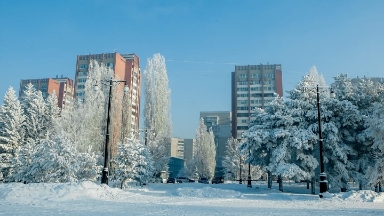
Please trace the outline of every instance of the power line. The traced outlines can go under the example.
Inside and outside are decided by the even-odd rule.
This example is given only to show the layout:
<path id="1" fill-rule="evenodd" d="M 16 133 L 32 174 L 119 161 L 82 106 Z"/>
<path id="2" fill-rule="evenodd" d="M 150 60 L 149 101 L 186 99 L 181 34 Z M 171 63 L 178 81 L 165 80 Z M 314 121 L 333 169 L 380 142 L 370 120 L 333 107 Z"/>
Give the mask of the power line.
<path id="1" fill-rule="evenodd" d="M 196 61 L 180 60 L 168 60 L 166 61 L 173 62 L 187 63 L 200 64 L 226 64 L 235 65 L 238 63 L 224 62 L 210 62 Z"/>

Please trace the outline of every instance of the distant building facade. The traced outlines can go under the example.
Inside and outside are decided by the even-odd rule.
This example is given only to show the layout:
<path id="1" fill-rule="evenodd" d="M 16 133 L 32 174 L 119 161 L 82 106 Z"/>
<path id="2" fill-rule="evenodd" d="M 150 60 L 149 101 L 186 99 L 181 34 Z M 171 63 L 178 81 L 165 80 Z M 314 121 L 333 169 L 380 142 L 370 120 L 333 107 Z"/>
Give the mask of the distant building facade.
<path id="1" fill-rule="evenodd" d="M 195 142 L 195 139 L 184 139 L 184 159 L 187 164 L 193 157 L 193 150 Z"/>
<path id="2" fill-rule="evenodd" d="M 184 159 L 184 139 L 180 138 L 171 138 L 171 142 L 170 155 L 172 157 L 176 157 L 182 159 Z"/>
<path id="3" fill-rule="evenodd" d="M 222 164 L 225 156 L 226 146 L 228 139 L 231 138 L 231 127 L 232 129 L 231 120 L 232 116 L 230 111 L 208 111 L 204 112 L 200 112 L 200 118 L 203 118 L 204 122 L 208 129 L 212 129 L 213 133 L 215 137 L 216 153 L 216 163 L 215 176 L 224 176 L 223 170 L 224 168 Z"/>
<path id="4" fill-rule="evenodd" d="M 58 104 L 57 104 L 59 108 L 64 108 L 65 104 L 69 104 L 69 103 L 73 102 L 74 94 L 74 87 L 73 80 L 69 78 L 65 77 L 64 77 L 59 78 L 57 77 L 55 78 L 30 79 L 24 79 L 20 81 L 19 96 L 20 100 L 24 98 L 24 91 L 27 85 L 30 83 L 34 85 L 35 89 L 41 91 L 42 93 L 43 98 L 46 99 L 51 92 L 55 92 L 56 95 L 58 100 Z"/>
<path id="5" fill-rule="evenodd" d="M 240 139 L 243 132 L 247 131 L 252 112 L 256 108 L 265 108 L 274 98 L 274 93 L 277 93 L 281 97 L 283 96 L 282 75 L 282 68 L 281 64 L 269 64 L 265 65 L 261 64 L 259 65 L 255 65 L 235 66 L 235 70 L 232 74 L 231 84 L 232 84 L 231 96 L 232 106 L 231 104 L 232 116 L 232 134 L 233 138 Z"/>

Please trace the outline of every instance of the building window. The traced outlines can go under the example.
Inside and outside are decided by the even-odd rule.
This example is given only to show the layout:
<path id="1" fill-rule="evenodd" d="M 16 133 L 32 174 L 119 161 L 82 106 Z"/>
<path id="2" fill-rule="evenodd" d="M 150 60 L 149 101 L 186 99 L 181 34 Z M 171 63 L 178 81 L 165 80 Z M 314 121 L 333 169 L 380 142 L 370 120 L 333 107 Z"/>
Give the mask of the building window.
<path id="1" fill-rule="evenodd" d="M 260 76 L 260 74 L 251 74 L 251 78 L 259 78 Z"/>
<path id="2" fill-rule="evenodd" d="M 237 97 L 248 97 L 248 94 L 237 94 Z"/>
<path id="3" fill-rule="evenodd" d="M 85 89 L 85 85 L 78 85 L 78 89 Z"/>
<path id="4" fill-rule="evenodd" d="M 239 80 L 238 85 L 247 85 L 247 81 L 240 81 Z"/>
<path id="5" fill-rule="evenodd" d="M 238 102 L 236 103 L 243 105 L 245 105 L 249 102 L 246 100 L 238 100 Z"/>
<path id="6" fill-rule="evenodd" d="M 237 130 L 248 130 L 248 126 L 237 126 Z"/>
<path id="7" fill-rule="evenodd" d="M 242 123 L 246 124 L 247 122 L 248 121 L 244 119 L 240 121 L 242 122 L 240 123 Z"/>
<path id="8" fill-rule="evenodd" d="M 87 76 L 88 74 L 88 72 L 78 72 L 78 76 Z"/>
<path id="9" fill-rule="evenodd" d="M 261 84 L 261 80 L 252 80 L 254 81 L 250 81 L 250 85 L 252 85 Z"/>
<path id="10" fill-rule="evenodd" d="M 237 107 L 237 110 L 248 110 L 248 109 L 247 105 L 246 107 Z"/>
<path id="11" fill-rule="evenodd" d="M 237 88 L 237 91 L 248 91 L 248 88 L 243 87 L 241 88 Z"/>
<path id="12" fill-rule="evenodd" d="M 114 64 L 115 63 L 106 63 L 105 65 L 106 67 L 110 67 L 113 68 Z"/>
<path id="13" fill-rule="evenodd" d="M 249 114 L 247 113 L 237 113 L 237 117 L 249 117 Z"/>
<path id="14" fill-rule="evenodd" d="M 240 74 L 239 73 L 238 78 L 247 78 L 247 75 L 245 74 Z"/>
<path id="15" fill-rule="evenodd" d="M 80 66 L 79 64 L 79 69 L 88 69 L 88 65 L 86 64 L 81 64 Z"/>
<path id="16" fill-rule="evenodd" d="M 78 82 L 86 82 L 87 79 L 85 78 L 82 78 L 78 79 Z"/>

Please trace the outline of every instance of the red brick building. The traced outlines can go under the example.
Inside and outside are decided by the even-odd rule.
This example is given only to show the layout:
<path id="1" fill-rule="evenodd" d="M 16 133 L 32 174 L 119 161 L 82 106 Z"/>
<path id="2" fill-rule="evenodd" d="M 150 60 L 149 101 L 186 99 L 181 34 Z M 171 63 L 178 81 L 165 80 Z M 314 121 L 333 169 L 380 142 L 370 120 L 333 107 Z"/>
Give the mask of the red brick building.
<path id="1" fill-rule="evenodd" d="M 84 98 L 85 84 L 89 72 L 88 68 L 91 61 L 95 60 L 99 63 L 111 68 L 114 74 L 114 79 L 119 80 L 125 80 L 129 88 L 128 95 L 130 99 L 132 107 L 131 118 L 131 130 L 138 133 L 140 117 L 140 106 L 141 84 L 142 76 L 141 78 L 140 63 L 140 59 L 134 54 L 120 54 L 116 52 L 114 53 L 104 53 L 100 54 L 78 55 L 77 57 L 75 83 L 76 100 Z M 122 121 L 125 107 L 122 104 L 121 100 L 112 105 L 112 109 L 115 108 L 115 112 L 112 117 L 114 129 L 113 128 L 114 133 L 111 139 L 113 154 L 116 154 L 116 144 L 122 135 L 121 132 L 122 125 L 126 123 Z M 124 85 L 122 82 L 120 85 L 116 85 L 116 90 L 112 92 L 112 94 L 123 95 L 123 89 Z"/>
<path id="2" fill-rule="evenodd" d="M 55 78 L 29 79 L 24 79 L 20 81 L 19 96 L 21 100 L 24 96 L 24 92 L 25 88 L 29 83 L 33 84 L 36 90 L 40 90 L 44 99 L 50 94 L 51 94 L 54 90 L 58 99 L 58 105 L 60 108 L 64 108 L 65 104 L 68 103 L 72 102 L 74 95 L 74 89 L 73 80 L 69 78 L 65 77 L 66 78 L 62 77 L 60 78 L 57 77 Z"/>

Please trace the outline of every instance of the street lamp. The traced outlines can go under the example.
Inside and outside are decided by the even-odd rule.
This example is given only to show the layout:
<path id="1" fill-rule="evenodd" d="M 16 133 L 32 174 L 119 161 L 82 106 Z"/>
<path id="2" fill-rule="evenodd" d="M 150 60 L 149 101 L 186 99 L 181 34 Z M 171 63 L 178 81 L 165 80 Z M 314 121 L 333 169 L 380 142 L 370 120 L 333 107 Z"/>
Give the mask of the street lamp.
<path id="1" fill-rule="evenodd" d="M 318 119 L 319 137 L 319 141 L 318 139 L 319 144 L 320 158 L 320 171 L 319 180 L 320 178 L 319 184 L 320 190 L 319 197 L 321 198 L 323 197 L 323 193 L 327 192 L 328 186 L 328 182 L 326 179 L 326 174 L 324 170 L 323 150 L 322 128 L 321 119 L 320 99 L 319 85 L 316 86 L 317 100 Z M 331 97 L 333 98 L 335 95 L 333 91 L 331 89 Z"/>
<path id="2" fill-rule="evenodd" d="M 239 184 L 242 184 L 242 167 L 241 154 L 240 156 L 240 175 Z"/>
<path id="3" fill-rule="evenodd" d="M 105 141 L 104 158 L 104 167 L 102 173 L 101 184 L 107 184 L 108 186 L 108 175 L 109 155 L 109 130 L 110 118 L 111 100 L 111 96 L 112 88 L 114 83 L 126 83 L 126 81 L 124 80 L 113 80 L 112 78 L 109 80 L 104 80 L 101 82 L 105 81 L 110 82 L 106 85 L 109 85 L 108 101 L 107 118 L 106 137 Z M 129 91 L 129 89 L 127 85 L 125 85 L 123 91 L 125 92 Z M 97 85 L 96 86 L 95 84 L 94 89 L 97 90 Z"/>
<path id="4" fill-rule="evenodd" d="M 248 166 L 248 177 L 247 186 L 248 188 L 252 188 L 251 177 L 251 166 L 249 161 Z M 249 158 L 251 154 L 250 150 L 249 149 Z"/>

